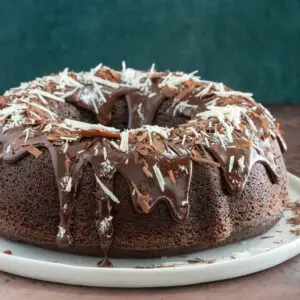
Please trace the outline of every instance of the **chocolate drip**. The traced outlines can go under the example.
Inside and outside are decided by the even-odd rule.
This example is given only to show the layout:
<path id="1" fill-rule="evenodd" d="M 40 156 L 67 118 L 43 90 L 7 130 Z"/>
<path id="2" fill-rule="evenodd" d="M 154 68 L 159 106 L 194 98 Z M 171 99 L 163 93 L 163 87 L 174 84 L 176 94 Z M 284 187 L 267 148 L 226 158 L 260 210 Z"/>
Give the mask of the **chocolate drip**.
<path id="1" fill-rule="evenodd" d="M 72 244 L 72 237 L 70 231 L 70 222 L 75 204 L 75 202 L 78 185 L 80 178 L 80 171 L 84 161 L 81 159 L 70 157 L 70 153 L 63 153 L 61 147 L 50 146 L 48 149 L 51 155 L 54 170 L 58 189 L 59 199 L 59 214 L 60 220 L 58 233 L 56 239 L 58 245 L 62 247 L 66 247 Z"/>
<path id="2" fill-rule="evenodd" d="M 85 154 L 86 158 L 92 166 L 95 174 L 96 180 L 96 191 L 95 196 L 98 208 L 97 213 L 96 227 L 100 240 L 100 245 L 102 250 L 104 254 L 104 257 L 98 264 L 99 267 L 112 267 L 112 264 L 108 258 L 108 254 L 110 246 L 112 242 L 114 229 L 112 221 L 113 217 L 111 214 L 112 205 L 111 207 L 111 200 L 107 193 L 104 189 L 113 192 L 113 176 L 116 170 L 115 165 L 108 165 L 106 170 L 102 163 L 108 163 L 104 156 L 104 150 L 107 147 L 108 154 L 112 157 L 114 157 L 114 161 L 118 162 L 118 154 L 113 150 L 109 148 L 102 140 L 95 145 L 96 149 L 100 148 L 99 153 L 95 153 L 94 148 Z"/>
<path id="3" fill-rule="evenodd" d="M 2 145 L 4 154 L 2 158 L 4 162 L 9 163 L 15 163 L 19 160 L 21 159 L 28 154 L 27 150 L 24 148 L 19 148 L 20 146 L 20 141 L 18 138 L 19 135 L 22 135 L 23 131 L 22 130 L 17 128 L 13 128 L 3 134 L 2 132 L 0 135 L 0 142 Z"/>
<path id="4" fill-rule="evenodd" d="M 146 96 L 132 93 L 126 95 L 127 102 L 128 108 L 128 127 L 129 129 L 142 127 L 143 125 L 152 124 L 155 113 L 159 107 L 166 97 L 162 94 L 159 94 L 150 99 Z"/>
<path id="5" fill-rule="evenodd" d="M 104 254 L 104 257 L 98 264 L 99 267 L 112 267 L 112 264 L 108 258 L 108 253 L 113 237 L 113 226 L 111 212 L 111 206 L 110 199 L 97 184 L 96 189 L 96 199 L 98 207 L 98 220 L 96 220 L 96 224 L 97 232 L 99 236 L 100 240 L 100 245 Z M 109 190 L 112 190 L 112 181 L 113 180 L 109 179 L 104 181 L 105 186 L 107 186 Z"/>
<path id="6" fill-rule="evenodd" d="M 106 91 L 98 91 L 93 85 L 88 85 L 81 89 L 82 90 L 77 90 L 74 94 L 66 98 L 66 101 L 76 106 L 90 111 L 94 113 L 97 117 L 98 121 L 102 124 L 108 124 L 110 121 L 113 107 L 118 98 L 136 91 L 136 88 L 127 88 L 127 87 L 115 89 L 108 88 Z"/>
<path id="7" fill-rule="evenodd" d="M 12 153 L 8 153 L 3 156 L 3 161 L 10 164 L 15 163 L 20 160 L 27 155 L 28 155 L 28 151 L 24 148 L 19 148 L 19 149 L 15 151 Z"/>
<path id="8" fill-rule="evenodd" d="M 170 209 L 171 215 L 175 221 L 182 223 L 186 222 L 189 214 L 189 193 L 192 174 L 192 161 L 188 158 L 180 158 L 174 154 L 173 157 L 168 159 L 162 157 L 155 161 L 146 159 L 146 163 L 148 166 L 148 170 L 153 177 L 148 177 L 142 172 L 143 164 L 144 163 L 135 165 L 132 158 L 129 160 L 128 164 L 122 164 L 118 166 L 119 170 L 128 182 L 131 192 L 134 206 L 138 212 L 148 213 L 153 210 L 156 204 L 161 201 L 165 201 Z M 160 171 L 162 176 L 163 182 L 158 182 L 155 171 L 154 171 L 157 167 Z M 172 172 L 172 176 L 170 177 L 170 172 Z"/>
<path id="9" fill-rule="evenodd" d="M 129 129 L 142 127 L 143 125 L 152 124 L 155 113 L 160 105 L 166 98 L 153 82 L 153 86 L 148 94 L 142 94 L 135 88 L 123 87 L 125 88 L 119 88 L 115 90 L 109 89 L 106 93 L 101 91 L 101 97 L 93 86 L 86 86 L 81 91 L 79 90 L 71 96 L 65 99 L 70 103 L 93 112 L 97 115 L 99 122 L 103 124 L 108 124 L 111 119 L 112 110 L 114 105 L 118 98 L 125 96 L 128 109 L 128 127 Z M 149 93 L 154 96 L 149 99 Z"/>
<path id="10" fill-rule="evenodd" d="M 246 183 L 252 168 L 254 164 L 259 162 L 265 165 L 270 176 L 270 178 L 273 183 L 277 183 L 279 179 L 279 176 L 277 172 L 277 166 L 275 162 L 274 157 L 269 157 L 270 152 L 266 151 L 266 153 L 258 153 L 258 151 L 252 147 L 248 149 L 242 149 L 228 148 L 225 150 L 219 145 L 211 145 L 211 147 L 205 147 L 208 152 L 220 163 L 222 171 L 225 181 L 227 185 L 227 188 L 230 193 L 240 195 L 242 192 Z M 261 149 L 266 149 L 266 146 L 265 147 Z"/>

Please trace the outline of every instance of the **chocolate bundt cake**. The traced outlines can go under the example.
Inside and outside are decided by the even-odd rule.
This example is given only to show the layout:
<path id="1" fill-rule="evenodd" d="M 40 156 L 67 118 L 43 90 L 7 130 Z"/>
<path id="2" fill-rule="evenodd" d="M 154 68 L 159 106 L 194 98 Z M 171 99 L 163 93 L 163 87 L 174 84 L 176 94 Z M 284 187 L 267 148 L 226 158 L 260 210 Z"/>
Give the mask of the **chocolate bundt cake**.
<path id="1" fill-rule="evenodd" d="M 147 71 L 139 71 L 129 68 L 123 63 L 121 72 L 101 65 L 88 72 L 74 73 L 67 69 L 57 74 L 43 77 L 9 90 L 0 99 L 1 144 L 0 181 L 0 236 L 56 250 L 105 257 L 98 265 L 111 266 L 107 257 L 154 257 L 180 254 L 217 246 L 261 234 L 273 226 L 281 217 L 287 198 L 287 175 L 282 155 L 286 147 L 280 134 L 279 125 L 265 108 L 254 101 L 251 94 L 232 90 L 220 83 L 201 80 L 195 72 L 188 74 L 180 72 L 157 72 L 153 66 Z"/>

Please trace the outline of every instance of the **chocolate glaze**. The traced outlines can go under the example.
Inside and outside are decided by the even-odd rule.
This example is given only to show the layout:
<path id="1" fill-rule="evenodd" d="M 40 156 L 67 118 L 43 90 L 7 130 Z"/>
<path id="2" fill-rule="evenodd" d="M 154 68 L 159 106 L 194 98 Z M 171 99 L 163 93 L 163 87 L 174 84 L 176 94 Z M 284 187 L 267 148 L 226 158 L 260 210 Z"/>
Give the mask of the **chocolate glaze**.
<path id="1" fill-rule="evenodd" d="M 154 83 L 151 89 L 150 93 L 155 94 L 150 100 L 147 95 L 142 94 L 135 88 L 119 88 L 115 90 L 109 89 L 107 94 L 103 91 L 100 98 L 93 86 L 88 86 L 81 90 L 79 90 L 73 95 L 65 99 L 69 102 L 77 106 L 91 111 L 97 115 L 98 121 L 102 124 L 108 124 L 111 119 L 112 110 L 114 105 L 118 98 L 125 97 L 128 108 L 128 129 L 132 129 L 141 127 L 147 124 L 152 124 L 155 113 L 160 105 L 167 97 L 160 91 L 155 83 Z M 97 107 L 95 111 L 95 103 Z"/>
<path id="2" fill-rule="evenodd" d="M 158 165 L 161 171 L 165 181 L 165 185 L 163 190 L 152 178 L 146 178 L 142 171 L 142 165 L 135 164 L 131 158 L 127 164 L 121 164 L 118 168 L 127 181 L 131 190 L 134 206 L 138 212 L 145 212 L 145 208 L 141 207 L 140 201 L 143 201 L 137 190 L 140 186 L 144 189 L 143 194 L 150 195 L 150 200 L 146 204 L 147 206 L 146 211 L 147 213 L 154 209 L 155 205 L 160 201 L 165 201 L 169 207 L 173 219 L 178 222 L 186 222 L 189 212 L 188 194 L 189 192 L 192 174 L 192 161 L 188 158 L 180 158 L 173 154 L 172 157 L 168 159 L 162 158 L 158 161 L 146 160 L 150 170 L 153 170 L 154 163 Z M 172 182 L 168 175 L 168 170 L 172 170 L 176 179 L 176 182 Z"/>
<path id="3" fill-rule="evenodd" d="M 96 220 L 96 226 L 97 230 L 100 240 L 100 245 L 103 251 L 104 255 L 103 260 L 98 263 L 98 266 L 103 267 L 112 267 L 112 263 L 108 260 L 108 254 L 109 248 L 112 242 L 114 229 L 113 228 L 111 213 L 111 205 L 110 200 L 100 187 L 96 186 L 97 191 L 96 196 L 97 195 L 98 215 L 98 220 Z M 113 181 L 110 179 L 108 179 L 103 182 L 111 191 L 113 186 Z"/>
<path id="4" fill-rule="evenodd" d="M 67 147 L 61 143 L 50 142 L 46 134 L 41 133 L 29 138 L 25 144 L 33 144 L 37 147 L 47 148 L 51 155 L 59 196 L 59 229 L 56 240 L 59 246 L 66 247 L 72 243 L 72 237 L 69 226 L 75 204 L 77 191 L 82 171 L 82 166 L 87 163 L 91 165 L 95 173 L 96 178 L 95 191 L 97 206 L 97 213 L 96 228 L 104 255 L 104 259 L 98 265 L 102 267 L 111 267 L 112 265 L 108 259 L 109 248 L 113 239 L 113 217 L 111 213 L 112 201 L 115 201 L 102 185 L 113 194 L 113 177 L 116 172 L 120 172 L 126 180 L 132 195 L 132 202 L 137 213 L 148 213 L 155 209 L 158 202 L 165 201 L 169 208 L 174 221 L 182 223 L 187 221 L 190 207 L 188 199 L 193 170 L 192 153 L 189 144 L 185 144 L 181 134 L 178 142 L 178 137 L 171 136 L 165 140 L 165 150 L 161 153 L 152 152 L 141 159 L 136 156 L 138 142 L 136 140 L 137 132 L 132 132 L 129 137 L 128 150 L 124 152 L 114 148 L 106 138 L 98 137 L 88 144 L 87 142 L 72 143 Z M 155 113 L 164 100 L 168 98 L 174 98 L 174 104 L 169 111 L 175 116 L 179 113 L 191 119 L 195 118 L 196 114 L 206 110 L 205 104 L 210 101 L 204 98 L 201 102 L 197 96 L 191 94 L 193 90 L 190 86 L 180 94 L 173 95 L 165 92 L 158 85 L 157 80 L 153 80 L 151 85 L 146 93 L 134 87 L 108 87 L 99 93 L 93 85 L 87 84 L 80 88 L 66 98 L 67 102 L 95 113 L 100 123 L 106 124 L 110 121 L 113 108 L 116 101 L 122 97 L 126 100 L 128 108 L 128 128 L 132 129 L 153 123 Z M 208 146 L 203 139 L 200 143 L 213 157 L 220 165 L 229 192 L 237 195 L 241 194 L 253 165 L 258 162 L 263 163 L 266 167 L 273 183 L 278 182 L 278 174 L 275 158 L 270 156 L 269 144 L 262 139 L 258 140 L 259 147 L 223 147 L 219 144 L 212 144 Z M 0 139 L 4 149 L 3 161 L 7 163 L 14 163 L 25 156 L 28 152 L 24 143 L 24 127 L 20 128 L 16 127 L 1 134 Z M 282 150 L 285 151 L 286 147 L 282 138 L 278 132 L 277 138 Z M 176 105 L 183 100 L 187 103 L 180 111 Z M 260 119 L 253 118 L 255 125 L 260 128 Z M 5 107 L 10 99 L 2 99 Z M 243 165 L 237 162 L 243 157 Z M 147 166 L 147 175 L 142 169 Z M 158 167 L 160 174 L 155 174 Z"/>
<path id="5" fill-rule="evenodd" d="M 279 176 L 277 172 L 277 166 L 275 162 L 275 158 L 271 159 L 267 159 L 263 154 L 258 154 L 255 149 L 251 147 L 249 150 L 241 149 L 237 152 L 235 148 L 230 148 L 225 151 L 218 145 L 213 145 L 210 147 L 205 149 L 220 163 L 222 171 L 226 184 L 227 190 L 232 194 L 240 195 L 243 191 L 244 187 L 246 183 L 251 170 L 255 163 L 259 162 L 264 164 L 268 172 L 273 183 L 277 183 L 279 179 Z M 242 172 L 237 162 L 243 155 L 244 157 L 244 169 Z M 235 159 L 231 170 L 229 170 L 230 160 L 233 155 Z"/>
<path id="6" fill-rule="evenodd" d="M 136 93 L 130 93 L 126 95 L 127 104 L 128 108 L 128 128 L 130 129 L 142 127 L 144 125 L 153 123 L 153 119 L 156 112 L 158 108 L 161 104 L 166 98 L 157 87 L 156 85 L 152 87 L 151 92 L 157 94 L 151 98 L 151 100 L 143 95 Z"/>
<path id="7" fill-rule="evenodd" d="M 4 162 L 9 163 L 14 163 L 18 161 L 20 159 L 28 154 L 28 151 L 24 148 L 23 147 L 19 148 L 21 146 L 16 142 L 18 141 L 17 137 L 22 134 L 23 130 L 17 128 L 15 129 L 10 129 L 9 131 L 0 134 L 0 142 L 2 145 L 2 149 L 3 147 L 4 154 L 2 158 Z"/>
<path id="8" fill-rule="evenodd" d="M 58 245 L 62 247 L 66 247 L 72 244 L 72 238 L 69 227 L 73 209 L 74 209 L 77 190 L 78 185 L 80 178 L 80 171 L 83 164 L 85 160 L 75 157 L 71 156 L 69 152 L 64 153 L 60 147 L 56 147 L 50 146 L 48 148 L 51 155 L 52 160 L 58 188 L 59 200 L 59 215 L 60 219 L 59 230 L 56 240 Z M 72 185 L 68 188 L 69 179 Z"/>

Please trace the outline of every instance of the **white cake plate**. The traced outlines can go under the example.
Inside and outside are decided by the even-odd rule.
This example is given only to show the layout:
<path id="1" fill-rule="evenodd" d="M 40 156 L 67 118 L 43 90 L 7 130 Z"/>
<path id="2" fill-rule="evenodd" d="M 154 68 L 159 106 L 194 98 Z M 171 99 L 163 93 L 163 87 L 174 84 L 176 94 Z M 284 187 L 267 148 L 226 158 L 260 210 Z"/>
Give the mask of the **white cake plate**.
<path id="1" fill-rule="evenodd" d="M 299 254 L 300 250 L 300 236 L 293 235 L 289 230 L 296 229 L 287 223 L 287 219 L 292 215 L 292 211 L 286 211 L 280 222 L 268 232 L 260 236 L 240 242 L 214 249 L 199 252 L 188 255 L 156 259 L 112 259 L 114 269 L 96 267 L 99 258 L 74 255 L 51 251 L 21 243 L 13 242 L 0 238 L 0 270 L 17 275 L 42 280 L 69 284 L 104 287 L 151 287 L 178 286 L 227 279 L 254 273 L 277 265 Z M 300 179 L 289 173 L 290 185 L 289 189 L 291 201 L 300 200 Z M 9 255 L 2 252 L 9 249 L 13 254 Z M 190 263 L 196 259 L 199 263 Z"/>

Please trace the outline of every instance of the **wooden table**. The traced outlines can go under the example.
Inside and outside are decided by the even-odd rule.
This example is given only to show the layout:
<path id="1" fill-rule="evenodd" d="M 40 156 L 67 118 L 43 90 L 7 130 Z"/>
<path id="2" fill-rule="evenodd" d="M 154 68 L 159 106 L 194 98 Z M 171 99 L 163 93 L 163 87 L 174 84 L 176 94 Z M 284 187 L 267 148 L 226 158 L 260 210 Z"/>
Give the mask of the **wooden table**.
<path id="1" fill-rule="evenodd" d="M 142 299 L 160 300 L 165 299 L 184 299 L 189 300 L 198 299 L 228 300 L 226 299 L 260 300 L 276 299 L 293 300 L 300 299 L 300 254 L 298 256 L 278 266 L 268 270 L 236 279 L 185 287 L 135 290 L 79 287 L 48 283 L 38 281 L 5 274 L 0 272 L 0 300 L 26 299 L 31 300 L 68 299 L 73 300 L 82 299 L 86 300 L 119 299 L 129 299 L 131 300 Z M 284 136 L 288 144 L 289 150 L 286 155 L 287 167 L 293 173 L 300 176 L 300 105 L 289 106 L 273 106 L 269 107 L 272 112 L 281 123 L 285 134 Z"/>

